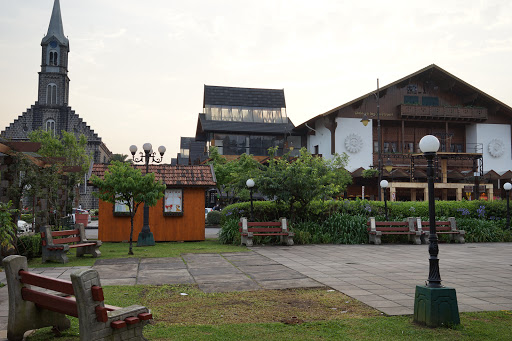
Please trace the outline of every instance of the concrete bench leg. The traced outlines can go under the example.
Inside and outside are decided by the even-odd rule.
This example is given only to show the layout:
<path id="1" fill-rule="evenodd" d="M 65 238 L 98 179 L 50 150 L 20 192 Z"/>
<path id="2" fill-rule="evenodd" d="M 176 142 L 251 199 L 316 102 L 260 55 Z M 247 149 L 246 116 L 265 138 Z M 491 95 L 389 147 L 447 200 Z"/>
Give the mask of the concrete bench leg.
<path id="1" fill-rule="evenodd" d="M 245 245 L 248 247 L 252 247 L 253 245 L 253 232 L 248 232 L 246 238 Z"/>
<path id="2" fill-rule="evenodd" d="M 95 245 L 93 246 L 89 246 L 81 247 L 77 248 L 76 252 L 76 256 L 79 257 L 83 256 L 85 254 L 91 254 L 93 258 L 97 258 L 97 257 L 101 256 L 101 251 L 99 251 L 99 245 Z"/>
<path id="3" fill-rule="evenodd" d="M 288 232 L 290 233 L 286 236 L 280 236 L 280 240 L 281 244 L 286 244 L 288 246 L 292 246 L 294 245 L 294 241 L 293 240 L 294 234 L 292 232 Z"/>
<path id="4" fill-rule="evenodd" d="M 5 268 L 8 289 L 9 301 L 8 328 L 7 335 L 9 341 L 19 341 L 23 340 L 23 336 L 26 331 L 51 326 L 61 331 L 70 328 L 70 322 L 66 315 L 39 308 L 32 302 L 23 300 L 21 293 L 21 288 L 25 287 L 30 289 L 31 286 L 20 282 L 18 278 L 18 274 L 20 270 L 28 270 L 27 259 L 22 256 L 15 255 L 7 257 L 2 261 Z"/>
<path id="5" fill-rule="evenodd" d="M 381 243 L 381 237 L 382 233 L 381 231 L 377 231 L 373 234 L 369 234 L 369 243 L 372 244 L 372 243 L 376 245 L 380 245 Z"/>
<path id="6" fill-rule="evenodd" d="M 62 249 L 58 249 L 50 250 L 49 251 L 48 246 L 43 246 L 42 249 L 42 262 L 44 263 L 48 260 L 49 260 L 61 263 L 66 263 L 69 261 L 67 255 L 67 251 L 69 250 L 69 246 Z"/>
<path id="7" fill-rule="evenodd" d="M 104 301 L 94 301 L 91 292 L 92 286 L 101 286 L 99 276 L 96 270 L 90 269 L 85 269 L 76 271 L 71 274 L 71 279 L 76 298 L 79 320 L 80 341 L 87 341 L 114 340 L 127 340 L 131 341 L 146 340 L 142 335 L 142 329 L 149 321 L 143 321 L 115 330 L 110 327 L 111 322 L 121 320 L 123 320 L 128 317 L 135 317 L 142 313 L 148 313 L 149 311 L 146 307 L 135 305 L 108 312 L 108 322 L 98 322 L 96 318 L 95 310 L 97 306 L 104 307 Z"/>
<path id="8" fill-rule="evenodd" d="M 421 232 L 417 231 L 415 231 L 415 234 L 409 234 L 409 242 L 414 244 L 417 245 L 421 245 L 422 243 L 421 239 L 422 235 Z"/>

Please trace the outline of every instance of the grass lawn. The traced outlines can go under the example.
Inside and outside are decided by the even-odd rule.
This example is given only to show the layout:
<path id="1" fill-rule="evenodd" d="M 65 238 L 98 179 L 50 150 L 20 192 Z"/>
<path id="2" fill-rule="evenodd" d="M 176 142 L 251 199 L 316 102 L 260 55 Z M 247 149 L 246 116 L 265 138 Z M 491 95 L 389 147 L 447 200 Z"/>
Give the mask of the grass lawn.
<path id="1" fill-rule="evenodd" d="M 385 316 L 378 311 L 336 291 L 327 288 L 270 290 L 206 294 L 193 285 L 165 285 L 161 286 L 105 286 L 106 303 L 121 306 L 141 304 L 151 309 L 155 320 L 144 329 L 144 336 L 150 340 L 336 340 L 499 340 L 510 339 L 512 327 L 512 315 L 510 311 L 472 313 L 461 313 L 461 325 L 453 329 L 443 328 L 432 329 L 413 324 L 411 316 Z M 64 333 L 58 340 L 63 341 L 78 341 L 78 319 L 72 319 L 72 328 Z M 31 341 L 49 340 L 53 338 L 49 328 L 43 328 L 27 339 Z"/>
<path id="2" fill-rule="evenodd" d="M 240 252 L 249 251 L 246 247 L 221 244 L 214 239 L 210 240 L 195 242 L 159 242 L 154 246 L 136 247 L 136 243 L 134 243 L 133 251 L 134 255 L 128 255 L 129 243 L 116 243 L 104 242 L 100 248 L 101 256 L 96 259 L 89 255 L 81 257 L 76 257 L 76 250 L 71 250 L 68 254 L 69 262 L 64 264 L 49 261 L 43 264 L 41 258 L 35 258 L 28 261 L 29 267 L 38 268 L 36 267 L 83 266 L 92 266 L 97 259 L 122 258 L 147 258 L 170 257 L 177 257 L 184 253 L 213 253 Z"/>

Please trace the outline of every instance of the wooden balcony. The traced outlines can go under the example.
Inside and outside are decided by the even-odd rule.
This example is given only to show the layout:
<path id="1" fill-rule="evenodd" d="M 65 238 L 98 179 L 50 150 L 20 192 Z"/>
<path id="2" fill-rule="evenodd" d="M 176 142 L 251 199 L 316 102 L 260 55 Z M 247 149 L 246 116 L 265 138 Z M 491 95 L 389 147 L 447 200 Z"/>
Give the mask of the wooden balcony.
<path id="1" fill-rule="evenodd" d="M 426 106 L 406 104 L 402 104 L 399 106 L 400 110 L 400 114 L 402 118 L 426 119 L 439 120 L 454 120 L 477 121 L 485 121 L 488 117 L 488 112 L 486 108 L 466 107 L 453 107 L 431 106 Z"/>

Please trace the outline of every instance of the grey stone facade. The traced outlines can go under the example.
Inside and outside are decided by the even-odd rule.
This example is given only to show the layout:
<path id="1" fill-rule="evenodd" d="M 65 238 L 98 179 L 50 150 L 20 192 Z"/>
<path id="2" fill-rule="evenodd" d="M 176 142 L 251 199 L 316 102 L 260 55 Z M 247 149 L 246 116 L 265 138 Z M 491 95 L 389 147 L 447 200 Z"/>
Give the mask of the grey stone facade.
<path id="1" fill-rule="evenodd" d="M 0 137 L 16 141 L 28 141 L 28 134 L 35 130 L 53 130 L 56 135 L 60 135 L 62 131 L 73 133 L 77 138 L 83 133 L 88 141 L 86 149 L 93 159 L 94 163 L 109 163 L 112 156 L 111 152 L 102 141 L 101 137 L 80 117 L 76 113 L 68 104 L 69 98 L 68 55 L 70 51 L 69 42 L 64 34 L 59 1 L 55 0 L 47 35 L 41 41 L 42 52 L 41 61 L 41 69 L 39 73 L 38 90 L 38 97 L 37 101 L 4 130 L 0 132 Z M 83 208 L 98 208 L 97 199 L 91 196 L 89 189 L 80 200 Z"/>

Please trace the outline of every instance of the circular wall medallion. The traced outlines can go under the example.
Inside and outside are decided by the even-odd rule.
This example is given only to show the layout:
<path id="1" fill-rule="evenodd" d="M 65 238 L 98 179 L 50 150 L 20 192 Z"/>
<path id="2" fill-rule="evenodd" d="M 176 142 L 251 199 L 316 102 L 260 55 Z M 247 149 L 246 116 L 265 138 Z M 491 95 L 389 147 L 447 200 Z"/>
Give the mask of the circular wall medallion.
<path id="1" fill-rule="evenodd" d="M 488 146 L 488 150 L 491 156 L 497 158 L 501 157 L 504 153 L 505 149 L 504 142 L 500 139 L 494 139 L 489 142 Z"/>
<path id="2" fill-rule="evenodd" d="M 353 133 L 347 136 L 345 140 L 345 149 L 352 153 L 357 153 L 362 149 L 363 145 L 363 141 L 361 137 L 357 134 Z"/>

